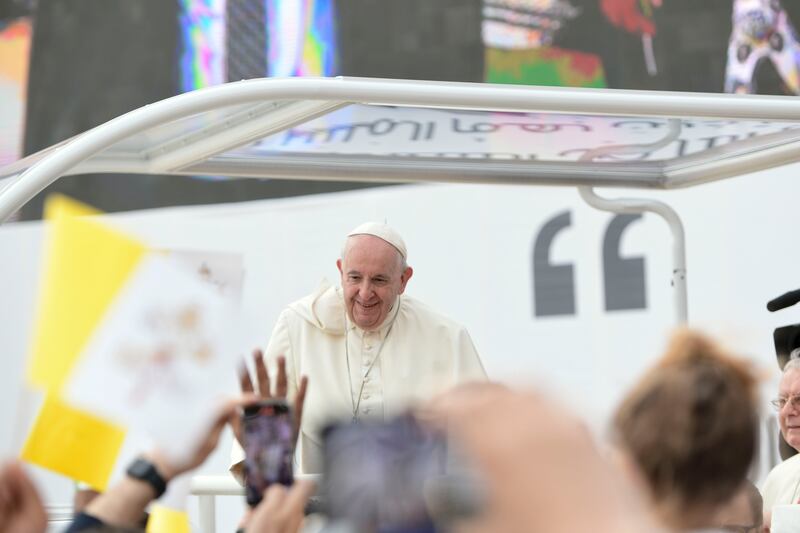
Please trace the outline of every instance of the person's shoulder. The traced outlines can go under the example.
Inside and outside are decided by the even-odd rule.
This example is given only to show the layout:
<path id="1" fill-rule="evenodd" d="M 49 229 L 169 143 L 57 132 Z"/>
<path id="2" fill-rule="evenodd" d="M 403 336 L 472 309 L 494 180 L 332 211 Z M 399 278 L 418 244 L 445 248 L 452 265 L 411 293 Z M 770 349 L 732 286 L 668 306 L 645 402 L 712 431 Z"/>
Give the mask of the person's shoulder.
<path id="1" fill-rule="evenodd" d="M 800 469 L 800 453 L 792 456 L 778 464 L 773 470 L 779 469 L 784 470 Z"/>
<path id="2" fill-rule="evenodd" d="M 796 479 L 798 471 L 800 468 L 800 454 L 787 459 L 773 467 L 759 488 L 762 495 L 764 509 L 770 509 L 775 505 L 782 502 L 787 503 L 791 503 L 791 495 L 796 487 Z M 785 499 L 789 493 L 789 500 Z"/>
<path id="3" fill-rule="evenodd" d="M 402 306 L 402 310 L 407 316 L 416 318 L 425 324 L 445 327 L 449 329 L 466 330 L 463 325 L 446 315 L 423 302 L 411 296 L 403 295 Z"/>
<path id="4" fill-rule="evenodd" d="M 284 310 L 284 312 L 292 310 L 310 309 L 319 304 L 320 301 L 325 302 L 336 298 L 336 288 L 326 279 L 322 279 L 313 291 L 291 302 Z"/>
<path id="5" fill-rule="evenodd" d="M 800 469 L 800 454 L 797 454 L 789 458 L 774 466 L 765 479 L 763 487 L 765 491 L 772 483 L 788 474 L 791 474 Z"/>
<path id="6" fill-rule="evenodd" d="M 299 324 L 303 326 L 307 325 L 326 334 L 343 334 L 345 323 L 345 311 L 341 294 L 336 287 L 330 284 L 327 280 L 323 280 L 313 292 L 291 303 L 284 309 L 279 317 L 279 322 L 283 321 L 289 324 Z"/>

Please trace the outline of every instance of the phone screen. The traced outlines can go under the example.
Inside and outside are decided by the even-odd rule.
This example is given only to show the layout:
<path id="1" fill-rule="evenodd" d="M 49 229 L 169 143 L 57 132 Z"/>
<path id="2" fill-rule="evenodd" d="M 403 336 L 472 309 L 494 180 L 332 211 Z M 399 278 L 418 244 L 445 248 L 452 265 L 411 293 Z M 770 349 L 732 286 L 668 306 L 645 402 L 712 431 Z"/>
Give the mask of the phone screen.
<path id="1" fill-rule="evenodd" d="M 293 483 L 293 420 L 291 411 L 286 401 L 273 400 L 265 401 L 245 409 L 243 418 L 245 461 L 246 500 L 253 507 L 261 501 L 264 490 L 272 484 L 277 483 L 288 486 Z"/>
<path id="2" fill-rule="evenodd" d="M 444 436 L 427 430 L 419 425 L 410 414 L 385 422 L 366 422 L 355 424 L 339 424 L 329 427 L 324 434 L 324 465 L 323 492 L 326 502 L 325 507 L 330 518 L 358 531 L 383 532 L 427 533 L 437 531 L 423 493 L 430 481 L 444 474 L 447 452 Z"/>

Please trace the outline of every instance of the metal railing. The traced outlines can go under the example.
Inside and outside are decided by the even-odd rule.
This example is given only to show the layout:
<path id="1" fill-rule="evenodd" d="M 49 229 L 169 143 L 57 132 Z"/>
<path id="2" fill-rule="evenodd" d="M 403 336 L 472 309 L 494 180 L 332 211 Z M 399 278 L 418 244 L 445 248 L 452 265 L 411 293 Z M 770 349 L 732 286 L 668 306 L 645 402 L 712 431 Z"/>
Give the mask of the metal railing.
<path id="1" fill-rule="evenodd" d="M 246 490 L 229 474 L 224 475 L 204 475 L 194 476 L 191 481 L 191 494 L 199 498 L 199 527 L 201 533 L 215 533 L 216 519 L 216 496 L 244 496 Z M 295 479 L 307 479 L 319 483 L 320 476 L 313 474 L 296 474 Z"/>
<path id="2" fill-rule="evenodd" d="M 210 476 L 206 475 L 194 476 L 191 481 L 191 494 L 199 497 L 199 525 L 201 533 L 215 533 L 216 519 L 216 496 L 231 496 L 244 495 L 244 489 L 230 474 Z"/>

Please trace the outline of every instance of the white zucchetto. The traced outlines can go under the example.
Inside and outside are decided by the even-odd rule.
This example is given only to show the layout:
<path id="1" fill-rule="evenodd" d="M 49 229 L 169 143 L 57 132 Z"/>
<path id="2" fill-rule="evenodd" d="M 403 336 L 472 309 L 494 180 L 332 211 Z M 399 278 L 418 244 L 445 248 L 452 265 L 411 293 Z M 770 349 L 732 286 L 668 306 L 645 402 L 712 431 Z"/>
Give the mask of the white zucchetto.
<path id="1" fill-rule="evenodd" d="M 384 223 L 372 222 L 366 222 L 353 229 L 348 235 L 348 237 L 359 235 L 371 235 L 380 238 L 394 247 L 401 255 L 405 261 L 407 258 L 407 253 L 406 246 L 401 236 L 393 229 Z"/>

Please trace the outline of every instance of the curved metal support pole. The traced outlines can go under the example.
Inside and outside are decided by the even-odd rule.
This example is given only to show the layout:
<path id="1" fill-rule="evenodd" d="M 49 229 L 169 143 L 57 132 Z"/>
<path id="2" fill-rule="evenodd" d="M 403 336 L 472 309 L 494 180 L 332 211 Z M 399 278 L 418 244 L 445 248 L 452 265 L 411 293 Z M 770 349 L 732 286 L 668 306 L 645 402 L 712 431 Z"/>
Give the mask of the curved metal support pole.
<path id="1" fill-rule="evenodd" d="M 245 102 L 259 102 L 259 91 L 234 91 L 224 87 L 229 90 L 210 91 L 200 94 L 181 95 L 143 107 L 116 118 L 78 136 L 19 175 L 0 191 L 0 224 L 47 186 L 91 156 L 130 136 L 156 126 L 204 111 Z M 274 131 L 265 129 L 263 124 L 250 125 L 246 124 L 223 129 L 205 142 L 189 148 L 179 148 L 169 153 L 151 155 L 149 163 L 156 173 L 192 160 L 213 155 L 215 149 L 220 150 L 243 144 L 248 141 Z M 312 100 L 308 102 L 295 102 L 273 113 L 272 121 L 268 126 L 276 125 L 276 130 L 304 121 L 341 106 L 345 102 L 332 102 L 321 100 Z M 249 89 L 243 81 L 238 89 Z"/>
<path id="2" fill-rule="evenodd" d="M 591 187 L 578 187 L 581 196 L 586 203 L 598 209 L 618 213 L 634 213 L 651 212 L 663 217 L 667 222 L 673 235 L 672 249 L 673 263 L 671 284 L 674 290 L 673 294 L 676 324 L 685 324 L 688 318 L 685 241 L 685 237 L 683 225 L 677 213 L 665 203 L 653 200 L 645 200 L 628 198 L 616 199 L 608 199 L 598 196 Z"/>
<path id="3" fill-rule="evenodd" d="M 688 319 L 688 313 L 686 269 L 685 231 L 681 220 L 677 212 L 664 202 L 653 200 L 628 198 L 608 199 L 599 196 L 592 187 L 577 187 L 582 199 L 588 204 L 596 209 L 618 213 L 635 214 L 651 212 L 661 216 L 668 224 L 673 237 L 672 248 L 673 263 L 671 284 L 673 288 L 673 294 L 675 318 L 677 324 L 685 324 Z M 677 119 L 669 119 L 669 131 L 664 138 L 654 143 L 638 145 L 610 146 L 604 147 L 588 152 L 581 157 L 581 161 L 591 161 L 603 155 L 616 154 L 635 154 L 664 147 L 679 137 L 681 130 L 681 121 Z"/>

